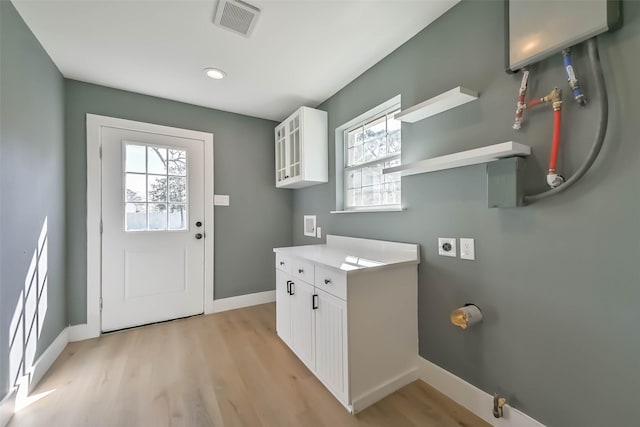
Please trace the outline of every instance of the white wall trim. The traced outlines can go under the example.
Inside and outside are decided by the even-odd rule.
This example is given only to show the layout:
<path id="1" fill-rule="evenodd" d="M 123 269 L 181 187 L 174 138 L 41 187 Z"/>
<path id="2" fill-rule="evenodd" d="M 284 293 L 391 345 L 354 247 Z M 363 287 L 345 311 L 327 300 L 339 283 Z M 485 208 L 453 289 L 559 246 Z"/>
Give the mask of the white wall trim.
<path id="1" fill-rule="evenodd" d="M 66 347 L 69 341 L 69 337 L 68 328 L 64 328 L 56 338 L 40 356 L 33 365 L 28 374 L 29 379 L 27 383 L 27 388 L 25 397 L 31 393 L 45 375 L 56 360 Z M 21 389 L 18 394 L 18 400 L 22 397 Z"/>
<path id="2" fill-rule="evenodd" d="M 0 402 L 0 427 L 5 427 L 9 422 L 13 416 L 15 412 L 15 407 L 17 391 L 17 388 L 13 388 Z"/>
<path id="3" fill-rule="evenodd" d="M 353 399 L 352 406 L 353 413 L 355 414 L 375 403 L 394 392 L 418 379 L 418 370 L 414 368 L 406 372 L 370 391 Z"/>
<path id="4" fill-rule="evenodd" d="M 214 309 L 215 301 L 213 300 L 209 301 L 205 301 L 204 314 L 206 315 L 214 313 Z"/>
<path id="5" fill-rule="evenodd" d="M 401 106 L 401 93 L 380 104 L 369 109 L 358 116 L 335 128 L 335 150 L 336 208 L 330 213 L 352 213 L 352 210 L 345 210 L 344 189 L 344 173 L 342 172 L 345 166 L 344 153 L 344 132 L 348 129 L 361 123 L 372 116 L 381 114 L 385 111 L 390 109 L 396 105 Z M 380 210 L 364 210 L 361 212 L 380 212 Z"/>
<path id="6" fill-rule="evenodd" d="M 90 330 L 88 324 L 81 324 L 77 325 L 71 325 L 67 328 L 68 332 L 69 342 L 75 342 L 89 339 L 94 338 L 97 336 L 94 332 Z M 101 331 L 97 331 L 98 336 Z"/>
<path id="7" fill-rule="evenodd" d="M 545 427 L 544 425 L 520 411 L 511 407 L 507 403 L 504 408 L 504 417 L 496 419 L 492 414 L 493 396 L 481 390 L 469 383 L 433 363 L 419 356 L 418 361 L 419 376 L 421 380 L 430 385 L 495 427 Z"/>
<path id="8" fill-rule="evenodd" d="M 19 380 L 19 385 L 10 391 L 4 399 L 0 403 L 0 427 L 4 427 L 8 424 L 16 410 L 22 406 L 22 402 L 26 400 L 36 387 L 66 347 L 69 341 L 69 330 L 65 327 L 56 338 L 34 363 L 29 369 L 27 373 Z"/>
<path id="9" fill-rule="evenodd" d="M 101 128 L 110 127 L 204 141 L 205 166 L 204 170 L 205 188 L 205 223 L 206 233 L 205 246 L 204 299 L 203 312 L 207 313 L 207 307 L 214 297 L 214 171 L 213 134 L 209 133 L 91 114 L 86 114 L 87 147 L 87 323 L 81 334 L 78 329 L 72 334 L 75 340 L 98 337 L 102 331 L 100 308 L 101 284 L 101 241 L 100 226 L 102 206 L 101 183 L 101 169 L 100 148 L 102 144 L 101 137 Z"/>
<path id="10" fill-rule="evenodd" d="M 261 292 L 243 295 L 239 296 L 213 300 L 212 310 L 211 313 L 217 313 L 230 310 L 256 305 L 268 303 L 275 301 L 275 290 Z"/>

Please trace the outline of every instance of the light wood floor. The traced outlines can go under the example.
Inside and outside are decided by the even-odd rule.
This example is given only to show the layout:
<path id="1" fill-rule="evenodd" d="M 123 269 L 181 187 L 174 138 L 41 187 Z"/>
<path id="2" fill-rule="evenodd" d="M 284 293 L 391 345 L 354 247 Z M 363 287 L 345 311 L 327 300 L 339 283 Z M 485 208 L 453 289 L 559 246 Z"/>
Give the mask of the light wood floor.
<path id="1" fill-rule="evenodd" d="M 394 426 L 446 427 L 451 426 L 490 426 L 482 420 L 420 381 L 414 382 L 355 416 L 349 414 L 280 340 L 275 333 L 275 304 L 257 306 L 213 315 L 195 317 L 106 335 L 96 339 L 69 344 L 31 396 L 44 396 L 18 412 L 9 426 L 39 426 L 56 427 L 79 426 L 150 426 L 227 426 L 274 427 L 295 426 Z"/>

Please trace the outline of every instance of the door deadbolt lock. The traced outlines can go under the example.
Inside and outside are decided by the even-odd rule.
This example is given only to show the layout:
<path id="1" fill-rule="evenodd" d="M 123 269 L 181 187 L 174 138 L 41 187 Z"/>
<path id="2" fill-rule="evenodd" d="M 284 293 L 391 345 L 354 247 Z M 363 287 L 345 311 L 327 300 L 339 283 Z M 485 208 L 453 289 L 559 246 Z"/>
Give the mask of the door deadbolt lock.
<path id="1" fill-rule="evenodd" d="M 202 226 L 202 222 L 200 221 L 198 221 L 195 223 L 196 227 L 200 227 Z"/>
<path id="2" fill-rule="evenodd" d="M 196 233 L 195 236 L 196 240 L 197 238 L 198 240 L 203 238 L 205 236 L 201 233 Z"/>

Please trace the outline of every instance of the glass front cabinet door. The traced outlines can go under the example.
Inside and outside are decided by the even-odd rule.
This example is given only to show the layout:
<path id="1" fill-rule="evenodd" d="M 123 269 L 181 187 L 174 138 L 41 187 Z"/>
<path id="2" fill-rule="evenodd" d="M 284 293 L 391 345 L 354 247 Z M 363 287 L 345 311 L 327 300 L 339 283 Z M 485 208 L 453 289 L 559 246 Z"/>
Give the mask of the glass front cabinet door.
<path id="1" fill-rule="evenodd" d="M 276 187 L 283 188 L 301 188 L 328 182 L 328 145 L 327 112 L 307 107 L 301 107 L 275 128 L 275 177 Z"/>

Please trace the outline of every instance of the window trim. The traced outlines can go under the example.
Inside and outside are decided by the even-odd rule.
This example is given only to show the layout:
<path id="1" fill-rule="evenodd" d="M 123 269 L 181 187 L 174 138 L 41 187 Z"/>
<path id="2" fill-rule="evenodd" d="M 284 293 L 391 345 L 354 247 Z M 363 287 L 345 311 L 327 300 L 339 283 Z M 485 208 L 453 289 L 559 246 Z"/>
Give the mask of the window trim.
<path id="1" fill-rule="evenodd" d="M 345 135 L 346 131 L 364 123 L 378 119 L 374 116 L 380 116 L 387 113 L 394 108 L 400 108 L 401 104 L 401 95 L 399 94 L 371 109 L 370 109 L 344 124 L 335 129 L 335 167 L 336 189 L 336 209 L 330 213 L 351 213 L 403 211 L 402 205 L 380 205 L 367 207 L 351 208 L 346 208 L 345 198 L 346 194 L 345 187 L 346 156 L 346 146 Z M 395 155 L 372 161 L 374 163 L 378 163 L 382 160 L 391 160 Z M 351 167 L 355 168 L 360 168 L 368 163 L 364 163 Z"/>

